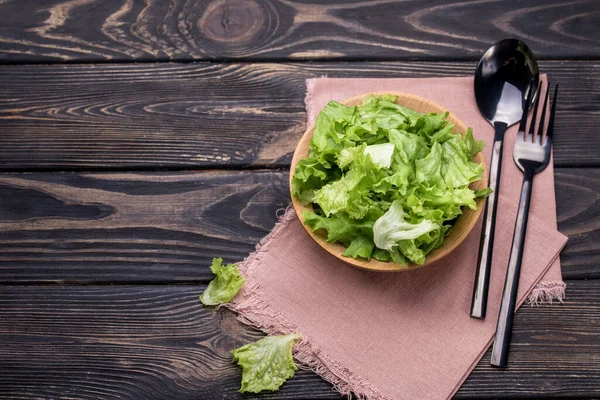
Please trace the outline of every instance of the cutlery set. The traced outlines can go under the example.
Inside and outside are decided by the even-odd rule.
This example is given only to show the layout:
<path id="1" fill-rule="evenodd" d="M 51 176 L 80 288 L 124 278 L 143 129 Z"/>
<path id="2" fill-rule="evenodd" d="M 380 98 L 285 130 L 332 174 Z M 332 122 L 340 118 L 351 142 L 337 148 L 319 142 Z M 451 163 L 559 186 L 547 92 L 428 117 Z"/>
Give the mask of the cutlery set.
<path id="1" fill-rule="evenodd" d="M 545 129 L 550 89 L 548 84 L 542 110 L 537 135 L 535 131 L 541 86 L 536 59 L 526 45 L 521 41 L 514 39 L 506 39 L 495 44 L 484 54 L 477 68 L 475 76 L 475 95 L 480 111 L 495 129 L 495 133 L 489 175 L 489 185 L 493 192 L 486 201 L 471 311 L 472 318 L 485 319 L 494 239 L 495 221 L 500 184 L 501 165 L 504 134 L 508 127 L 520 121 L 519 129 L 513 152 L 514 162 L 523 173 L 523 181 L 507 272 L 491 359 L 491 366 L 506 367 L 517 299 L 518 287 L 526 233 L 530 201 L 534 176 L 545 169 L 551 158 L 552 142 L 558 87 L 555 88 L 547 125 Z M 528 134 L 526 128 L 530 107 L 534 108 Z"/>
<path id="2" fill-rule="evenodd" d="M 479 109 L 486 120 L 494 127 L 495 131 L 489 170 L 489 186 L 492 192 L 486 200 L 477 266 L 477 270 L 471 310 L 471 316 L 475 318 L 485 318 L 486 312 L 493 247 L 497 205 L 500 192 L 500 181 L 504 135 L 507 128 L 520 120 L 523 113 L 524 97 L 527 92 L 536 93 L 539 79 L 539 72 L 536 59 L 531 51 L 520 41 L 513 39 L 507 39 L 497 43 L 485 52 L 476 69 L 474 87 L 476 101 Z"/>

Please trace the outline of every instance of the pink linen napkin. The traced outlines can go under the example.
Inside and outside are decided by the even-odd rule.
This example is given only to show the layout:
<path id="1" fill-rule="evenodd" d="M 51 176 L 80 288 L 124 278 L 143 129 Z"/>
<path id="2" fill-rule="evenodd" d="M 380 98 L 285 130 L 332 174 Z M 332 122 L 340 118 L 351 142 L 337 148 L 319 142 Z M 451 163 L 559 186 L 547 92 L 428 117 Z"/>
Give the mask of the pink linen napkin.
<path id="1" fill-rule="evenodd" d="M 303 338 L 293 351 L 296 359 L 332 383 L 338 392 L 368 399 L 447 399 L 455 393 L 490 345 L 493 338 L 513 232 L 516 209 L 513 193 L 518 195 L 522 175 L 510 169 L 514 129 L 507 136 L 494 254 L 487 318 L 482 321 L 470 318 L 469 313 L 481 224 L 481 220 L 465 241 L 451 255 L 428 267 L 399 273 L 378 273 L 359 270 L 336 259 L 318 246 L 308 235 L 292 210 L 288 210 L 274 229 L 239 267 L 247 282 L 231 304 L 227 306 L 237 312 L 240 320 L 271 334 L 300 333 Z M 362 80 L 318 79 L 310 81 L 306 106 L 312 119 L 329 99 L 341 99 L 368 91 L 393 90 L 419 94 L 445 105 L 468 125 L 473 127 L 476 137 L 490 141 L 490 130 L 480 120 L 472 96 L 472 82 L 470 78 L 442 79 L 374 79 Z M 519 292 L 519 305 L 543 277 L 560 283 L 560 264 L 554 264 L 567 238 L 556 230 L 552 174 L 543 173 L 535 179 Z M 550 191 L 543 191 L 542 185 L 550 185 Z"/>

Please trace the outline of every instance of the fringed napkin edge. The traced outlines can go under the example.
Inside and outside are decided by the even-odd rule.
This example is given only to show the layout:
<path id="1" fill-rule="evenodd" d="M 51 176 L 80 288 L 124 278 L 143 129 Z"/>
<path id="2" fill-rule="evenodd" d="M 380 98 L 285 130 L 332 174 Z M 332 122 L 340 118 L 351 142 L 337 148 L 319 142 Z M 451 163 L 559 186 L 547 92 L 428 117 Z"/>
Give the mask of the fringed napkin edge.
<path id="1" fill-rule="evenodd" d="M 247 280 L 242 289 L 242 296 L 237 296 L 234 301 L 222 305 L 236 313 L 236 319 L 245 324 L 260 330 L 270 335 L 300 333 L 296 325 L 283 316 L 280 312 L 267 302 L 260 286 L 253 279 L 253 273 L 260 264 L 263 256 L 281 233 L 296 217 L 295 212 L 289 206 L 273 230 L 256 245 L 256 251 L 249 255 L 237 268 Z M 358 376 L 340 364 L 327 354 L 323 353 L 306 335 L 293 348 L 293 357 L 301 363 L 301 368 L 311 370 L 333 385 L 334 390 L 350 398 L 354 397 L 360 400 L 392 400 L 367 380 Z"/>

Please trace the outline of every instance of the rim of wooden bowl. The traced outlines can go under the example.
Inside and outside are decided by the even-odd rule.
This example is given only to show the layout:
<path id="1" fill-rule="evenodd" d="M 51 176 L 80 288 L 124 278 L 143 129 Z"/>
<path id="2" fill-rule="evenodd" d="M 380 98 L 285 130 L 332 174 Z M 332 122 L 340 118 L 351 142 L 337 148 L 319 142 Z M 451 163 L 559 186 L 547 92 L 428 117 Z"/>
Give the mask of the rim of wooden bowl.
<path id="1" fill-rule="evenodd" d="M 427 256 L 423 265 L 419 265 L 412 263 L 402 266 L 391 261 L 385 262 L 373 259 L 369 260 L 349 258 L 342 255 L 346 248 L 341 244 L 327 242 L 323 236 L 306 225 L 302 214 L 303 210 L 312 210 L 312 205 L 304 206 L 292 195 L 292 203 L 297 215 L 306 231 L 324 250 L 346 263 L 359 268 L 374 271 L 405 271 L 424 267 L 440 260 L 449 254 L 461 244 L 473 229 L 482 212 L 485 198 L 476 199 L 477 210 L 472 210 L 467 207 L 463 207 L 463 214 L 456 219 L 451 232 L 445 239 L 441 247 L 430 252 Z M 405 106 L 422 113 L 445 113 L 448 109 L 433 101 L 416 95 L 400 92 L 371 92 L 355 96 L 340 102 L 348 106 L 360 105 L 366 96 L 390 94 L 397 97 L 396 103 Z M 310 144 L 314 132 L 315 122 L 306 131 L 300 140 L 295 150 L 291 163 L 289 184 L 291 193 L 292 188 L 291 183 L 296 166 L 300 160 L 307 157 Z M 483 178 L 471 184 L 472 189 L 482 189 L 488 186 L 488 179 L 487 170 L 482 152 L 478 152 L 473 158 L 473 161 L 483 165 L 484 169 Z M 454 134 L 467 133 L 467 126 L 450 111 L 447 120 L 454 124 Z"/>

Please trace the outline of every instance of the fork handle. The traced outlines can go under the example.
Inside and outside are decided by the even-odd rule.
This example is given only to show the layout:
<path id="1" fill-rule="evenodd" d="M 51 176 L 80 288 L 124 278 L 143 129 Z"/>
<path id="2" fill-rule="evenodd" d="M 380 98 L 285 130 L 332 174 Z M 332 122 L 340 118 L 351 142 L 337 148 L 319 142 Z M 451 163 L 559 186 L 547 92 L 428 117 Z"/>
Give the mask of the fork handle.
<path id="1" fill-rule="evenodd" d="M 495 130 L 495 134 L 490 165 L 489 178 L 489 186 L 492 192 L 486 200 L 483 217 L 483 225 L 481 233 L 480 246 L 478 256 L 476 275 L 474 285 L 470 317 L 483 319 L 486 315 L 487 303 L 493 248 L 496 215 L 499 192 L 503 144 L 504 134 L 507 128 L 507 124 L 498 122 L 494 124 Z"/>
<path id="2" fill-rule="evenodd" d="M 522 260 L 527 226 L 533 179 L 533 173 L 526 168 L 525 170 L 514 233 L 513 240 L 499 315 L 495 338 L 492 351 L 491 362 L 491 366 L 505 367 L 507 363 L 507 358 L 512 332 L 514 314 L 516 306 L 519 281 Z"/>

